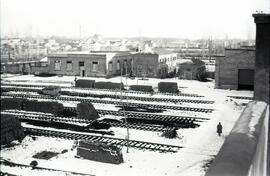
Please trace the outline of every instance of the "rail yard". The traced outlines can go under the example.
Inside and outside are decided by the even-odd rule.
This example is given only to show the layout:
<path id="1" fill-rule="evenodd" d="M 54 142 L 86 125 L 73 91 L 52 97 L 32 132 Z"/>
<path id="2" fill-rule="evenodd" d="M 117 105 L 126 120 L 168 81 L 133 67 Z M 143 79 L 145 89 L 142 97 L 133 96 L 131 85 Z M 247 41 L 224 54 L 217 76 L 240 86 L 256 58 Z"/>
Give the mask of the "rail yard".
<path id="1" fill-rule="evenodd" d="M 12 77 L 3 77 L 1 83 L 1 116 L 11 116 L 16 118 L 21 122 L 23 130 L 26 136 L 22 141 L 14 143 L 12 147 L 1 147 L 1 172 L 16 175 L 16 171 L 33 174 L 37 172 L 52 175 L 70 174 L 77 175 L 120 175 L 121 170 L 134 175 L 162 175 L 196 175 L 203 175 L 208 164 L 216 155 L 226 136 L 230 131 L 235 121 L 252 95 L 251 91 L 214 90 L 212 81 L 203 83 L 196 81 L 168 79 L 164 80 L 150 78 L 146 80 L 132 80 L 128 78 L 123 79 L 124 90 L 88 88 L 75 86 L 73 78 L 68 76 L 43 78 L 30 75 L 20 76 L 12 75 Z M 102 145 L 115 146 L 122 150 L 123 163 L 116 165 L 84 159 L 76 155 L 75 144 L 79 141 L 89 141 L 93 143 L 102 143 Z M 78 117 L 80 103 L 91 104 L 99 117 L 95 119 Z M 179 92 L 173 93 L 159 92 L 157 88 L 158 83 L 165 81 L 177 83 Z M 33 159 L 33 155 L 43 151 L 49 151 L 58 153 L 58 155 L 47 160 L 41 159 Z M 154 91 L 149 92 L 129 90 L 129 85 L 143 85 L 152 86 Z M 57 95 L 46 95 L 41 91 L 48 86 L 56 86 L 61 89 Z M 222 136 L 218 137 L 215 130 L 217 122 L 222 122 L 224 129 Z M 41 107 L 47 104 L 53 103 L 59 108 L 51 112 Z M 29 170 L 31 160 L 36 160 L 39 164 L 36 170 Z M 166 138 L 163 133 L 175 131 L 177 135 L 173 138 Z M 108 80 L 114 83 L 119 83 L 123 78 L 117 77 Z M 104 81 L 104 78 L 88 78 L 97 81 Z M 13 102 L 9 105 L 2 105 L 2 102 Z M 17 152 L 21 152 L 20 157 L 15 157 Z M 31 108 L 30 104 L 35 104 L 35 108 Z M 12 107 L 12 103 L 16 104 L 16 108 Z M 65 166 L 59 163 L 65 162 Z"/>

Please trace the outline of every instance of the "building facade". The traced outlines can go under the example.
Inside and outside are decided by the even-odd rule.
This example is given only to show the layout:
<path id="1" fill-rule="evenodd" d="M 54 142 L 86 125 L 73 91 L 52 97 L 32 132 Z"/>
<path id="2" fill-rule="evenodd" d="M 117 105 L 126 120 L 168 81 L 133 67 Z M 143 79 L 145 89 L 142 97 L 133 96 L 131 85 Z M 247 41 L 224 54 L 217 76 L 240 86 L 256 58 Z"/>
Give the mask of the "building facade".
<path id="1" fill-rule="evenodd" d="M 242 49 L 225 49 L 225 56 L 223 57 L 217 57 L 216 59 L 215 70 L 215 86 L 216 88 L 227 89 L 242 90 L 240 89 L 249 90 L 253 90 L 254 88 L 254 79 L 255 49 L 244 49 L 240 48 Z"/>
<path id="2" fill-rule="evenodd" d="M 70 75 L 83 76 L 81 77 L 88 76 L 99 77 L 103 77 L 107 75 L 107 64 L 111 58 L 116 54 L 114 53 L 86 53 L 80 52 L 78 53 L 71 53 L 63 54 L 65 53 L 57 54 L 53 54 L 48 56 L 49 62 L 49 72 L 52 73 L 59 75 Z"/>
<path id="3" fill-rule="evenodd" d="M 157 72 L 158 62 L 158 56 L 157 54 L 147 53 L 131 53 L 129 54 L 121 55 L 117 55 L 113 57 L 111 61 L 108 64 L 108 75 L 121 75 L 121 70 L 122 72 L 122 76 L 126 74 L 141 77 L 155 77 Z"/>
<path id="4" fill-rule="evenodd" d="M 181 63 L 178 64 L 178 75 L 179 79 L 196 80 L 203 80 L 205 78 L 206 74 L 206 70 L 205 63 L 202 61 L 198 59 L 190 59 L 192 60 Z"/>

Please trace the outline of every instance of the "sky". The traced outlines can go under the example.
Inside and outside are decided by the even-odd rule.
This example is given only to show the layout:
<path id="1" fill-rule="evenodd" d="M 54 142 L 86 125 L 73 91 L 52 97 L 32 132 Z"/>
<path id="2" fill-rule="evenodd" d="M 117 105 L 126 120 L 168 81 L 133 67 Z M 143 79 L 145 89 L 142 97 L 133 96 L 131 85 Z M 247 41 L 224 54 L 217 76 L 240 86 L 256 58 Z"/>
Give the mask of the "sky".
<path id="1" fill-rule="evenodd" d="M 134 37 L 139 36 L 172 38 L 206 38 L 210 36 L 213 38 L 224 38 L 224 37 L 245 39 L 250 38 L 255 38 L 255 25 L 252 15 L 256 10 L 270 13 L 270 0 L 0 0 L 1 12 L 1 36 L 18 34 L 21 36 L 27 35 L 36 36 L 48 36 L 53 35 L 71 37 L 88 37 L 97 34 L 107 37 Z"/>

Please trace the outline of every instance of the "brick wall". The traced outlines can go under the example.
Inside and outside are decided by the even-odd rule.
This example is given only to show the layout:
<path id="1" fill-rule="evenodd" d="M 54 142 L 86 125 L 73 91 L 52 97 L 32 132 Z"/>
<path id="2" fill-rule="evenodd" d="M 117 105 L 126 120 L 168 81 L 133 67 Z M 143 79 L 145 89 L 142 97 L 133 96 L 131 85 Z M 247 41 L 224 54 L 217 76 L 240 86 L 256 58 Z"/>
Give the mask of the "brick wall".
<path id="1" fill-rule="evenodd" d="M 112 60 L 112 71 L 108 70 L 108 75 L 120 75 L 120 71 L 121 70 L 117 69 L 117 64 L 119 60 L 120 68 L 122 68 L 124 72 L 123 74 L 125 74 L 126 67 L 125 69 L 124 66 L 127 65 L 127 72 L 130 73 L 131 69 L 133 74 L 133 75 L 151 77 L 155 77 L 156 75 L 158 64 L 158 56 L 157 54 L 143 53 L 138 53 L 134 54 L 126 54 L 128 55 L 115 56 Z M 126 63 L 125 65 L 125 61 L 126 59 Z"/>
<path id="2" fill-rule="evenodd" d="M 216 88 L 227 89 L 238 89 L 238 70 L 241 69 L 254 69 L 255 57 L 255 51 L 251 49 L 247 50 L 248 49 L 226 49 L 225 52 L 225 57 L 217 57 L 216 60 L 216 72 L 215 74 Z"/>
<path id="3" fill-rule="evenodd" d="M 49 69 L 50 73 L 53 73 L 61 75 L 80 75 L 79 61 L 80 62 L 84 62 L 85 77 L 86 76 L 95 76 L 99 77 L 106 76 L 106 55 L 100 54 L 69 54 L 62 57 L 53 56 L 49 56 Z M 60 60 L 61 62 L 60 66 L 60 70 L 55 70 L 55 62 L 56 60 Z M 71 70 L 67 70 L 67 61 L 71 61 L 72 63 L 72 68 Z M 97 69 L 97 71 L 93 71 L 93 62 L 98 62 Z"/>

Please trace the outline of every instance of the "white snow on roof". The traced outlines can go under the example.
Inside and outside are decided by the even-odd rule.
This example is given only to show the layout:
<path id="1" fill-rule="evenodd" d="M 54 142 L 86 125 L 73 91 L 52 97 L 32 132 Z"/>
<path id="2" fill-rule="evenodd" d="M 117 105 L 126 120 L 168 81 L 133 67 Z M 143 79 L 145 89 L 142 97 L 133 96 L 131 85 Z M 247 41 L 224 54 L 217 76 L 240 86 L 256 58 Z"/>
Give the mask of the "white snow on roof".
<path id="1" fill-rule="evenodd" d="M 48 57 L 43 57 L 45 58 L 40 59 L 40 62 L 48 62 Z"/>

